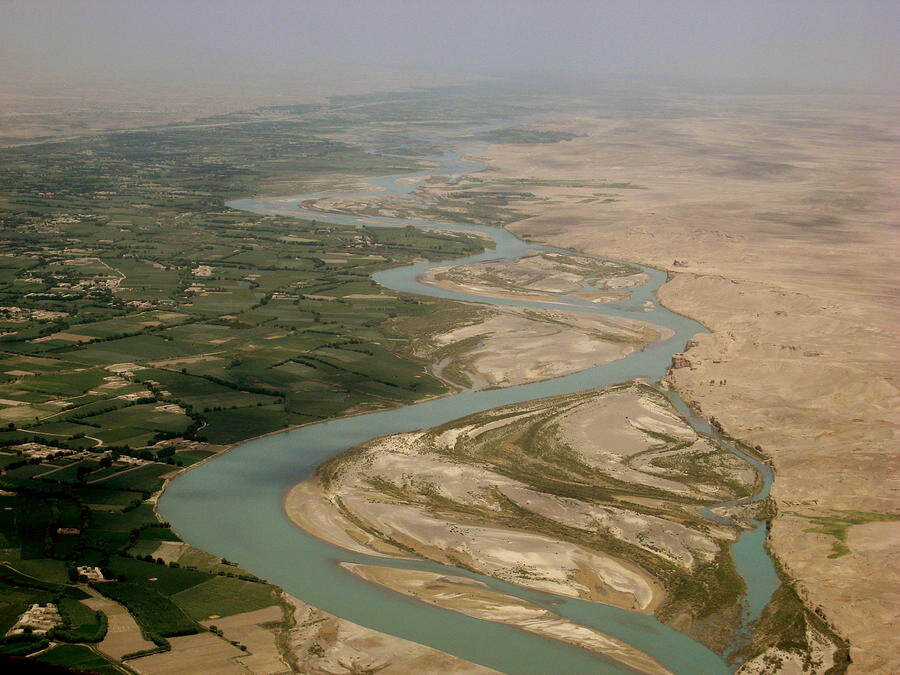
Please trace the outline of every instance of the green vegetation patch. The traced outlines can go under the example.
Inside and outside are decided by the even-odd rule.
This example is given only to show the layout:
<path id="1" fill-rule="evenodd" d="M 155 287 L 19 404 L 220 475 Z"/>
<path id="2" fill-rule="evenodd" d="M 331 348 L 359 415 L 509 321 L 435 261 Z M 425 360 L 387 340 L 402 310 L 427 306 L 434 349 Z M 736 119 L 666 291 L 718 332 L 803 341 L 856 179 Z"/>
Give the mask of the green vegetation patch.
<path id="1" fill-rule="evenodd" d="M 58 645 L 34 657 L 40 661 L 51 664 L 88 672 L 98 673 L 102 675 L 118 675 L 122 671 L 106 658 L 96 651 L 87 647 L 78 645 Z"/>
<path id="2" fill-rule="evenodd" d="M 533 130 L 518 128 L 506 128 L 477 134 L 474 138 L 496 144 L 550 144 L 574 139 L 579 135 L 563 131 Z"/>
<path id="3" fill-rule="evenodd" d="M 203 572 L 174 567 L 128 558 L 115 556 L 109 561 L 109 568 L 114 575 L 126 582 L 144 587 L 154 592 L 167 596 L 174 594 L 202 583 L 210 579 L 211 575 Z M 102 583 L 97 587 L 102 590 Z"/>
<path id="4" fill-rule="evenodd" d="M 182 459 L 184 466 L 189 466 L 205 459 L 215 454 L 214 452 L 206 450 L 187 450 L 185 451 L 180 451 L 176 454 L 178 458 Z"/>
<path id="5" fill-rule="evenodd" d="M 79 395 L 101 384 L 108 373 L 100 370 L 90 369 L 64 373 L 58 373 L 22 378 L 16 385 L 21 388 L 30 391 L 51 394 L 57 396 L 72 396 Z"/>
<path id="6" fill-rule="evenodd" d="M 117 511 L 106 511 L 100 510 L 92 512 L 91 521 L 92 527 L 104 530 L 130 531 L 142 528 L 147 528 L 160 524 L 152 507 L 149 503 L 143 503 L 136 507 L 125 512 Z"/>
<path id="7" fill-rule="evenodd" d="M 127 490 L 139 490 L 152 492 L 158 490 L 162 484 L 161 476 L 173 471 L 173 467 L 166 464 L 153 464 L 140 466 L 126 472 L 120 472 L 96 484 L 106 487 Z"/>
<path id="8" fill-rule="evenodd" d="M 802 516 L 816 525 L 806 531 L 832 536 L 835 540 L 832 544 L 832 552 L 827 558 L 838 558 L 851 552 L 846 543 L 848 529 L 854 525 L 860 525 L 875 522 L 893 521 L 900 520 L 900 515 L 850 510 L 833 511 L 833 513 L 841 515 L 825 516 Z"/>
<path id="9" fill-rule="evenodd" d="M 203 631 L 201 627 L 191 619 L 174 603 L 167 597 L 144 585 L 127 582 L 105 582 L 94 585 L 102 594 L 124 605 L 134 617 L 147 636 L 161 638 L 193 634 Z"/>
<path id="10" fill-rule="evenodd" d="M 24 656 L 47 648 L 50 643 L 46 638 L 38 636 L 11 636 L 0 639 L 0 656 Z"/>
<path id="11" fill-rule="evenodd" d="M 103 612 L 92 610 L 81 602 L 70 598 L 62 598 L 57 605 L 64 625 L 54 633 L 56 639 L 68 642 L 99 642 L 105 637 L 108 627 L 107 617 Z"/>
<path id="12" fill-rule="evenodd" d="M 177 535 L 169 528 L 160 526 L 151 526 L 140 530 L 138 537 L 140 541 L 153 541 L 158 542 L 162 541 L 177 542 L 181 541 Z"/>
<path id="13" fill-rule="evenodd" d="M 809 643 L 809 629 L 830 641 L 834 651 L 834 664 L 827 672 L 832 675 L 840 675 L 846 672 L 850 662 L 848 642 L 834 632 L 822 618 L 808 608 L 795 590 L 793 580 L 789 578 L 778 560 L 774 559 L 776 571 L 782 582 L 759 617 L 751 627 L 752 639 L 741 645 L 729 656 L 731 663 L 743 663 L 773 648 L 800 655 L 804 662 L 804 670 L 814 671 L 824 665 L 814 660 L 812 653 L 814 646 Z M 772 662 L 767 664 L 773 673 L 781 669 L 781 663 Z"/>
<path id="14" fill-rule="evenodd" d="M 42 558 L 35 559 L 10 561 L 11 566 L 21 573 L 39 580 L 53 584 L 68 584 L 69 578 L 64 561 Z"/>
<path id="15" fill-rule="evenodd" d="M 89 364 L 111 364 L 126 361 L 131 361 L 136 355 L 140 355 L 141 360 L 161 360 L 195 355 L 204 351 L 204 346 L 168 339 L 161 335 L 141 335 L 114 340 L 94 343 L 71 352 L 66 355 L 70 359 Z"/>
<path id="16" fill-rule="evenodd" d="M 212 615 L 226 616 L 253 611 L 273 605 L 275 601 L 271 587 L 265 584 L 226 577 L 218 576 L 198 585 L 170 596 L 191 618 L 200 621 L 208 619 Z"/>
<path id="17" fill-rule="evenodd" d="M 72 598 L 79 599 L 88 598 L 86 593 L 74 586 L 65 586 L 58 584 L 47 582 L 27 576 L 5 565 L 0 565 L 0 584 L 4 584 L 10 587 L 15 587 L 21 589 L 31 589 L 45 593 L 54 594 L 61 594 Z"/>
<path id="18" fill-rule="evenodd" d="M 209 442 L 219 444 L 230 444 L 246 439 L 287 428 L 292 423 L 299 423 L 299 419 L 291 416 L 285 416 L 283 408 L 278 405 L 244 409 L 239 415 L 229 410 L 210 412 L 207 417 L 208 425 L 203 431 L 204 436 Z"/>

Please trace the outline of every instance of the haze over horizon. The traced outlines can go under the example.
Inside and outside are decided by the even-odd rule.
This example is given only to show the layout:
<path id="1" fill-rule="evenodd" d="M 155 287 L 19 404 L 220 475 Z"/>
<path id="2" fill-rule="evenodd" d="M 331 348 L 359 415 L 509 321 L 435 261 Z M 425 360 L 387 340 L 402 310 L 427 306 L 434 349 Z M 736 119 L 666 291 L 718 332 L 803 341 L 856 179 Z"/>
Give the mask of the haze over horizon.
<path id="1" fill-rule="evenodd" d="M 897 675 L 900 567 L 898 291 L 900 287 L 900 0 L 0 0 L 0 663 L 97 673 L 261 675 L 351 673 L 465 675 L 588 673 L 663 675 Z"/>
<path id="2" fill-rule="evenodd" d="M 440 3 L 399 0 L 337 2 L 272 0 L 254 4 L 229 0 L 130 2 L 96 1 L 69 3 L 48 0 L 10 1 L 0 7 L 0 48 L 7 82 L 65 84 L 71 87 L 124 83 L 181 89 L 199 83 L 214 87 L 245 86 L 272 88 L 307 81 L 323 82 L 389 74 L 397 83 L 415 86 L 511 75 L 583 81 L 608 77 L 732 84 L 811 90 L 897 91 L 899 6 L 896 2 L 820 0 L 738 2 L 705 0 L 612 2 L 573 0 L 561 4 L 542 0 Z"/>

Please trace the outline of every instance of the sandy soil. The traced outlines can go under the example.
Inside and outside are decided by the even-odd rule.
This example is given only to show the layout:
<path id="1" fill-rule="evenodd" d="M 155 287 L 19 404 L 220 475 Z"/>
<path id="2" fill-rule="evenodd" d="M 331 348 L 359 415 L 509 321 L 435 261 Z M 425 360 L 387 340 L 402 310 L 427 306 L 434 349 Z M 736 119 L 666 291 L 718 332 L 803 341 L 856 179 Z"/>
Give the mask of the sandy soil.
<path id="1" fill-rule="evenodd" d="M 524 600 L 488 589 L 482 583 L 463 577 L 448 577 L 433 573 L 395 568 L 343 563 L 343 567 L 367 580 L 431 604 L 485 620 L 510 624 L 541 636 L 561 640 L 596 652 L 621 662 L 644 673 L 656 674 L 669 672 L 649 656 L 616 639 L 595 630 L 559 618 L 551 612 Z"/>
<path id="2" fill-rule="evenodd" d="M 369 451 L 341 471 L 340 483 L 333 482 L 327 487 L 316 477 L 293 489 L 286 498 L 286 511 L 300 527 L 319 537 L 340 545 L 350 539 L 349 549 L 369 552 L 364 544 L 378 539 L 397 542 L 423 556 L 446 563 L 462 560 L 473 569 L 524 586 L 561 595 L 602 601 L 629 609 L 650 612 L 663 599 L 658 584 L 644 572 L 614 558 L 572 543 L 560 541 L 534 532 L 474 524 L 458 517 L 432 514 L 426 506 L 410 506 L 386 499 L 370 487 L 371 477 L 414 484 L 425 489 L 434 486 L 449 497 L 484 504 L 478 493 L 490 487 L 526 487 L 520 483 L 487 470 L 449 462 L 441 456 L 415 450 L 416 433 L 387 437 L 369 447 Z M 336 504 L 337 498 L 356 520 L 366 523 L 365 530 L 340 514 Z M 377 544 L 375 551 L 384 551 L 384 544 Z"/>
<path id="3" fill-rule="evenodd" d="M 234 640 L 247 647 L 249 654 L 244 653 L 236 661 L 256 675 L 272 675 L 290 672 L 290 667 L 283 658 L 278 648 L 276 631 L 273 627 L 281 624 L 284 618 L 281 606 L 275 605 L 263 609 L 201 622 L 205 626 L 215 625 L 227 640 Z"/>
<path id="4" fill-rule="evenodd" d="M 415 349 L 419 356 L 435 361 L 449 356 L 455 367 L 464 370 L 475 388 L 510 386 L 557 377 L 616 360 L 645 345 L 670 335 L 669 330 L 634 320 L 597 316 L 581 312 L 534 310 L 519 308 L 492 307 L 484 310 L 476 322 L 440 332 L 419 336 Z M 553 350 L 548 351 L 547 344 L 553 344 Z"/>
<path id="5" fill-rule="evenodd" d="M 896 603 L 887 602 L 897 587 L 883 572 L 892 568 L 894 546 L 866 546 L 851 534 L 850 554 L 830 559 L 832 537 L 811 531 L 809 519 L 854 510 L 881 514 L 897 512 L 896 477 L 898 318 L 895 302 L 900 248 L 896 117 L 892 101 L 876 97 L 845 98 L 796 95 L 744 98 L 737 96 L 675 101 L 688 113 L 680 118 L 556 118 L 552 128 L 572 130 L 584 136 L 558 144 L 490 147 L 482 156 L 490 168 L 480 176 L 495 187 L 510 179 L 609 181 L 641 188 L 610 188 L 614 201 L 583 202 L 597 188 L 516 186 L 552 200 L 552 207 L 540 201 L 518 203 L 526 218 L 509 228 L 535 240 L 671 269 L 675 277 L 658 294 L 667 306 L 695 317 L 713 330 L 687 351 L 689 366 L 672 371 L 674 387 L 723 424 L 726 431 L 773 457 L 777 476 L 773 494 L 780 511 L 771 531 L 772 548 L 799 585 L 801 593 L 851 642 L 852 670 L 861 673 L 895 673 L 900 667 L 900 650 L 894 637 Z M 900 523 L 879 524 L 880 536 L 897 542 Z"/>
<path id="6" fill-rule="evenodd" d="M 293 522 L 303 529 L 331 543 L 349 550 L 371 555 L 380 554 L 392 557 L 403 556 L 403 551 L 356 527 L 353 522 L 336 509 L 330 501 L 323 499 L 321 490 L 315 482 L 305 481 L 291 488 L 285 499 L 284 504 L 285 513 Z"/>
<path id="7" fill-rule="evenodd" d="M 94 596 L 82 602 L 92 609 L 104 612 L 108 619 L 108 630 L 107 634 L 98 646 L 102 652 L 118 660 L 122 655 L 155 647 L 154 643 L 144 639 L 140 628 L 126 608 L 122 605 L 102 596 L 91 588 L 84 588 L 86 592 Z"/>
<path id="8" fill-rule="evenodd" d="M 172 647 L 171 651 L 143 657 L 128 661 L 129 666 L 139 673 L 146 675 L 180 675 L 184 673 L 221 673 L 225 675 L 245 675 L 248 671 L 237 662 L 238 658 L 244 655 L 243 651 L 231 645 L 225 640 L 211 633 L 201 633 L 194 635 L 168 638 Z"/>
<path id="9" fill-rule="evenodd" d="M 470 281 L 463 283 L 449 279 L 437 279 L 429 275 L 418 278 L 424 283 L 440 287 L 448 290 L 487 297 L 502 299 L 512 299 L 560 305 L 561 309 L 574 303 L 563 295 L 551 295 L 535 292 L 503 290 L 495 285 Z M 609 294 L 591 293 L 593 294 L 579 293 L 576 297 L 601 302 L 608 298 Z M 436 275 L 449 268 L 435 268 L 431 271 Z"/>
<path id="10" fill-rule="evenodd" d="M 395 91 L 434 85 L 433 73 L 414 73 L 405 68 L 399 73 L 366 71 L 345 68 L 312 73 L 305 69 L 294 69 L 277 77 L 249 78 L 236 87 L 229 77 L 219 81 L 191 78 L 177 82 L 168 77 L 155 82 L 144 81 L 135 86 L 85 78 L 74 81 L 70 78 L 58 80 L 9 75 L 0 86 L 0 145 L 28 142 L 35 137 L 81 136 L 92 131 L 124 129 L 182 121 L 196 123 L 196 118 L 272 105 L 323 102 L 331 96 L 365 94 L 376 90 Z M 449 84 L 460 79 L 444 74 L 441 80 Z M 293 194 L 297 191 L 284 190 L 273 194 Z"/>
<path id="11" fill-rule="evenodd" d="M 756 476 L 745 463 L 701 440 L 684 421 L 675 416 L 663 397 L 647 387 L 635 385 L 603 391 L 528 402 L 482 413 L 430 431 L 394 435 L 368 443 L 324 464 L 314 476 L 294 488 L 286 498 L 285 511 L 294 522 L 312 534 L 355 552 L 402 555 L 406 550 L 439 562 L 459 565 L 526 587 L 653 614 L 667 596 L 665 582 L 648 572 L 647 559 L 625 553 L 607 554 L 602 547 L 582 545 L 580 536 L 560 536 L 560 532 L 579 530 L 586 541 L 603 532 L 660 559 L 661 570 L 674 563 L 687 573 L 712 560 L 737 536 L 737 529 L 711 525 L 696 515 L 696 507 L 665 499 L 665 493 L 709 502 L 734 498 L 723 486 L 730 481 L 752 486 Z M 635 484 L 637 496 L 652 486 L 655 502 L 648 511 L 623 495 L 607 502 L 551 492 L 543 478 L 551 472 L 591 495 L 590 485 Z M 677 454 L 691 467 L 697 458 L 707 459 L 701 481 L 673 466 L 655 466 L 651 460 Z M 566 529 L 545 525 L 552 520 Z M 660 433 L 673 439 L 661 443 Z"/>
<path id="12" fill-rule="evenodd" d="M 163 368 L 181 365 L 187 365 L 204 362 L 222 361 L 221 357 L 210 355 L 198 355 L 200 356 L 186 357 L 180 357 L 172 359 L 167 359 L 150 363 L 149 366 L 156 368 Z"/>
<path id="13" fill-rule="evenodd" d="M 163 559 L 166 563 L 177 562 L 182 555 L 190 546 L 183 542 L 174 542 L 160 541 L 156 550 L 151 554 L 154 559 Z"/>
<path id="14" fill-rule="evenodd" d="M 534 251 L 517 260 L 488 262 L 450 267 L 439 267 L 428 270 L 419 280 L 432 285 L 492 297 L 508 297 L 564 304 L 574 297 L 590 297 L 596 302 L 617 300 L 627 294 L 620 291 L 641 285 L 647 281 L 647 276 L 637 268 L 587 257 Z M 614 293 L 601 292 L 610 290 L 618 291 Z"/>
<path id="15" fill-rule="evenodd" d="M 758 656 L 744 663 L 738 671 L 738 675 L 769 675 L 776 671 L 779 675 L 805 675 L 811 672 L 826 672 L 835 665 L 830 643 L 808 628 L 806 637 L 807 641 L 812 647 L 809 656 L 809 661 L 798 653 L 776 648 L 770 649 Z"/>
<path id="16" fill-rule="evenodd" d="M 366 628 L 324 612 L 290 596 L 284 596 L 294 607 L 294 624 L 287 636 L 288 647 L 297 671 L 314 675 L 374 672 L 396 675 L 407 675 L 411 673 L 445 673 L 449 675 L 484 675 L 497 672 L 431 648 Z"/>

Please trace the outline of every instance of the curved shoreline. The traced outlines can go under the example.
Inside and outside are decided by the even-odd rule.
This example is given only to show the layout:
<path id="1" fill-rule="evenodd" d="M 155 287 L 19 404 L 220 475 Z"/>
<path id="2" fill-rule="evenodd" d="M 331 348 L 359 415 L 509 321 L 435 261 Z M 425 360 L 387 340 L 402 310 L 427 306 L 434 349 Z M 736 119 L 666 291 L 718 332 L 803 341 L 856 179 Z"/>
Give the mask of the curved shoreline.
<path id="1" fill-rule="evenodd" d="M 343 568 L 376 586 L 387 588 L 449 611 L 455 611 L 487 621 L 504 623 L 543 638 L 561 641 L 612 658 L 628 667 L 649 675 L 672 675 L 670 671 L 661 666 L 655 659 L 625 643 L 602 633 L 555 617 L 552 612 L 530 603 L 495 592 L 463 577 L 447 577 L 435 573 L 393 569 L 367 565 L 340 563 Z M 430 582 L 437 582 L 446 586 L 426 596 L 413 589 Z M 444 597 L 447 592 L 458 594 L 452 598 Z M 467 602 L 474 593 L 476 602 Z M 529 613 L 522 617 L 523 611 Z"/>
<path id="2" fill-rule="evenodd" d="M 392 417 L 397 417 L 396 413 L 421 411 L 426 408 L 429 414 L 422 415 L 426 420 L 427 426 L 433 426 L 432 422 L 441 419 L 449 420 L 464 416 L 467 410 L 472 412 L 498 406 L 518 400 L 522 401 L 541 397 L 549 394 L 598 388 L 607 384 L 643 376 L 653 381 L 657 379 L 668 364 L 674 343 L 695 333 L 700 325 L 686 317 L 681 316 L 662 308 L 655 296 L 657 288 L 665 282 L 665 273 L 642 266 L 650 276 L 650 280 L 639 289 L 635 289 L 633 301 L 625 304 L 629 306 L 612 307 L 608 305 L 599 307 L 594 303 L 585 303 L 593 306 L 577 307 L 566 308 L 576 311 L 592 311 L 600 313 L 637 318 L 652 322 L 651 317 L 662 319 L 658 325 L 666 326 L 665 320 L 675 325 L 670 327 L 674 329 L 673 337 L 656 343 L 640 354 L 640 358 L 632 358 L 635 354 L 606 365 L 593 368 L 573 374 L 534 384 L 520 385 L 504 389 L 481 392 L 465 392 L 461 394 L 453 394 L 425 402 L 377 413 L 369 413 L 354 417 L 347 417 L 315 425 L 300 427 L 285 435 L 283 431 L 275 432 L 276 436 L 272 437 L 265 437 L 233 446 L 232 450 L 240 448 L 242 452 L 238 453 L 227 452 L 229 465 L 233 461 L 240 465 L 246 464 L 245 458 L 235 459 L 238 454 L 251 455 L 259 455 L 261 450 L 265 451 L 267 448 L 276 449 L 277 443 L 265 442 L 273 438 L 285 439 L 293 434 L 297 436 L 298 432 L 311 429 L 321 429 L 325 427 L 335 428 L 339 423 L 343 423 L 339 428 L 358 425 L 347 424 L 348 421 L 359 420 L 363 417 L 377 416 L 380 420 L 383 416 Z M 422 270 L 431 266 L 446 265 L 448 261 L 433 264 L 427 263 L 386 270 L 375 275 L 376 281 L 390 288 L 429 295 L 436 295 L 433 289 L 423 291 L 417 287 L 415 279 Z M 497 251 L 487 251 L 481 254 L 450 262 L 457 264 L 465 264 L 469 262 L 478 262 L 488 259 L 497 259 L 504 245 L 513 249 L 512 253 L 536 247 L 523 242 L 507 231 L 477 226 L 467 226 L 453 225 L 454 229 L 470 231 L 474 230 L 486 232 L 497 242 Z M 694 672 L 719 672 L 723 670 L 722 666 L 717 665 L 718 657 L 711 660 L 712 654 L 685 636 L 680 634 L 670 635 L 675 632 L 665 627 L 667 640 L 658 639 L 654 641 L 661 643 L 674 640 L 680 643 L 680 649 L 687 651 L 695 659 L 687 661 L 695 667 Z M 164 510 L 168 511 L 174 495 L 178 492 L 183 493 L 185 489 L 172 489 L 178 486 L 179 482 L 173 482 L 161 499 L 165 506 Z M 486 661 L 480 660 L 476 654 L 474 658 L 469 657 L 466 652 L 471 652 L 473 646 L 470 642 L 462 652 L 458 651 L 459 645 L 445 651 L 488 665 Z M 569 602 L 562 608 L 579 615 L 586 610 L 598 613 L 598 607 L 586 608 L 575 602 Z M 299 473 L 308 475 L 308 468 L 317 466 L 321 459 L 307 455 L 307 461 Z M 463 294 L 453 293 L 446 293 L 438 297 L 450 297 L 457 300 L 463 299 L 472 302 L 486 302 L 485 298 L 455 297 Z M 318 452 L 309 453 L 315 455 L 333 456 L 343 450 L 338 448 L 329 448 L 325 449 L 317 448 Z M 226 461 L 220 463 L 203 463 L 204 467 L 208 468 L 219 465 L 218 475 L 231 475 L 224 465 Z M 422 226 L 435 227 L 435 223 L 420 222 L 401 219 L 392 219 L 395 221 L 400 220 L 399 225 L 411 224 Z M 300 481 L 296 479 L 285 486 L 285 475 L 281 474 L 275 482 L 285 487 L 288 491 Z M 240 205 L 241 209 L 252 205 L 247 202 L 253 202 L 257 205 L 268 200 L 241 200 L 237 202 L 233 202 L 229 205 Z M 638 303 L 651 298 L 655 307 L 649 312 L 644 312 Z M 334 218 L 329 214 L 318 213 L 319 219 L 324 216 L 330 220 L 356 222 L 356 217 Z M 268 573 L 264 575 L 283 586 L 289 586 L 290 582 L 280 582 L 281 574 Z M 279 209 L 289 202 L 299 201 L 301 198 L 278 198 Z M 521 306 L 547 306 L 540 303 L 524 302 L 507 302 L 503 304 L 513 304 Z M 239 560 L 247 554 L 248 550 L 245 545 L 243 552 L 230 553 L 228 557 L 235 557 Z M 187 536 L 194 540 L 202 533 L 191 527 Z M 435 404 L 451 409 L 435 415 L 433 409 Z M 201 545 L 201 547 L 210 550 L 223 550 L 223 545 Z M 281 498 L 278 505 L 280 509 L 282 518 L 284 518 L 283 501 L 285 490 L 281 490 Z M 411 423 L 400 418 L 400 428 L 409 428 Z M 516 665 L 500 665 L 503 669 L 516 671 Z M 167 519 L 179 526 L 178 518 L 173 518 L 170 512 Z M 444 648 L 426 640 L 417 640 L 440 649 Z M 381 183 L 398 177 L 389 176 L 380 179 Z M 417 289 L 412 291 L 403 285 L 410 283 Z M 582 623 L 596 622 L 597 618 L 593 616 L 592 620 L 582 620 Z M 663 661 L 677 662 L 681 659 L 673 657 Z M 661 649 L 656 646 L 647 652 L 655 651 L 658 655 Z M 297 478 L 301 477 L 295 468 L 288 474 L 295 474 Z M 487 581 L 493 581 L 492 586 L 502 585 L 487 577 Z M 524 593 L 519 589 L 514 595 L 521 597 Z M 364 217 L 368 224 L 377 224 L 371 222 L 371 217 Z M 309 600 L 301 591 L 299 595 L 305 601 Z M 534 658 L 534 650 L 529 648 L 530 658 Z M 657 628 L 655 632 L 664 627 L 656 621 Z M 695 669 L 701 663 L 707 664 L 699 670 Z M 482 635 L 485 630 L 483 625 L 478 629 Z M 429 170 L 424 174 L 429 175 L 433 174 L 435 170 Z M 255 567 L 252 563 L 246 566 L 255 571 Z M 310 433 L 314 437 L 321 436 L 321 433 Z M 191 475 L 199 476 L 201 472 L 191 472 Z M 300 217 L 301 213 L 295 211 L 291 213 Z M 375 433 L 373 437 L 386 435 L 381 433 Z M 364 613 L 361 608 L 357 607 L 357 613 Z M 260 461 L 269 461 L 269 459 L 260 457 Z M 319 602 L 309 601 L 319 607 Z M 193 499 L 188 499 L 187 504 L 193 503 Z M 324 608 L 328 611 L 332 611 L 331 606 Z M 374 623 L 383 624 L 385 621 L 375 621 Z M 644 365 L 638 365 L 638 362 L 648 362 Z M 607 616 L 605 621 L 609 621 L 613 617 Z M 557 650 L 547 648 L 544 652 Z M 198 478 L 194 483 L 203 483 Z M 407 605 L 407 614 L 412 613 Z M 571 672 L 580 672 L 578 667 Z M 670 646 L 666 651 L 671 655 Z M 443 566 L 437 566 L 441 569 L 448 569 Z M 689 648 L 689 644 L 694 646 L 693 650 Z M 209 473 L 208 469 L 205 474 L 208 478 Z M 622 618 L 626 615 L 631 614 L 626 611 Z M 635 645 L 639 649 L 643 649 L 640 645 Z M 633 641 L 625 640 L 633 645 Z M 543 602 L 549 601 L 542 597 Z M 409 639 L 415 638 L 403 635 Z M 301 197 L 307 199 L 309 195 Z M 395 288 L 399 284 L 402 288 Z M 709 655 L 703 657 L 704 652 Z M 341 556 L 345 558 L 354 556 Z M 495 655 L 497 650 L 492 650 Z M 487 659 L 492 660 L 496 663 L 496 659 Z M 558 306 L 551 309 L 559 309 Z M 178 528 L 184 532 L 184 528 Z M 389 628 L 386 632 L 392 632 Z M 412 190 L 403 189 L 407 192 Z M 252 545 L 249 550 L 253 550 Z"/>

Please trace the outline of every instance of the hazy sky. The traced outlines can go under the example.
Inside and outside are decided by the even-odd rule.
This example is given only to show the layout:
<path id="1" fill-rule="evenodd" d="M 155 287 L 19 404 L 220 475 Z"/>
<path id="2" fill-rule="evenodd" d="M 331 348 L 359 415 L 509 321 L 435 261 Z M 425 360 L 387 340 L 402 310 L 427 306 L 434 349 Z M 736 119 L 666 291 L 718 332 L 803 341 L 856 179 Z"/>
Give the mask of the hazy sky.
<path id="1" fill-rule="evenodd" d="M 485 75 L 536 72 L 716 79 L 760 79 L 791 86 L 842 87 L 897 90 L 900 7 L 898 0 L 445 0 L 109 0 L 0 0 L 0 66 L 5 77 L 79 81 L 120 79 L 189 82 L 196 78 L 235 83 L 250 78 L 275 78 L 344 69 L 373 69 L 417 73 Z"/>

